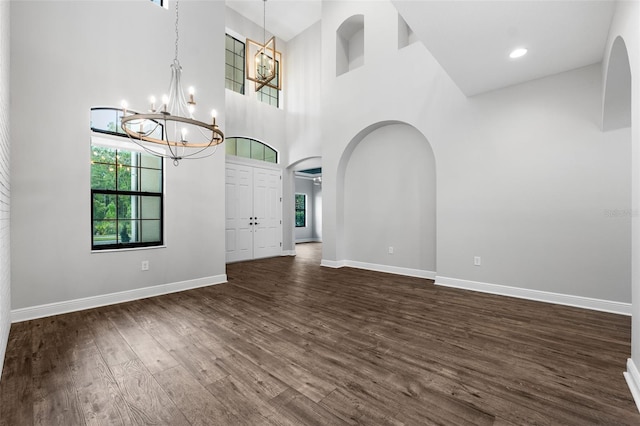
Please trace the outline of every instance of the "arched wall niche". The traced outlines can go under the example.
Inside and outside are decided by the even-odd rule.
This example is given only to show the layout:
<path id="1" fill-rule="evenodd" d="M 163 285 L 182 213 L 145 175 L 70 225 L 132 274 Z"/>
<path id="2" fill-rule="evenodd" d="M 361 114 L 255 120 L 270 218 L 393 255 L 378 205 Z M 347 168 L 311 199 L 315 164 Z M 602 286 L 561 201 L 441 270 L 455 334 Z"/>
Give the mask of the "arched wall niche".
<path id="1" fill-rule="evenodd" d="M 434 154 L 431 145 L 421 132 L 407 123 L 396 121 L 385 121 L 370 125 L 358 133 L 348 144 L 339 161 L 336 180 L 336 254 L 350 264 L 431 278 L 435 277 L 436 263 L 436 167 Z"/>
<path id="2" fill-rule="evenodd" d="M 604 89 L 603 116 L 602 127 L 604 131 L 615 130 L 631 126 L 631 102 L 632 90 L 631 71 L 626 43 L 619 35 L 614 41 L 609 58 Z"/>
<path id="3" fill-rule="evenodd" d="M 338 28 L 336 32 L 336 76 L 339 76 L 354 69 L 364 65 L 364 15 L 358 14 L 347 18 Z"/>

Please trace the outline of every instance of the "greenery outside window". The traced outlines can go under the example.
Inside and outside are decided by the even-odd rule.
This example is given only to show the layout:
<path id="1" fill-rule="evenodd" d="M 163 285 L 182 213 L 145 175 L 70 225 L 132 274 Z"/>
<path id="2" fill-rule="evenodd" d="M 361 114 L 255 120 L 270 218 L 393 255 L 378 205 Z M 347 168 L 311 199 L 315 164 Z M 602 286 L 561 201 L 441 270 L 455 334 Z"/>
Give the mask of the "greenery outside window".
<path id="1" fill-rule="evenodd" d="M 227 34 L 225 44 L 225 88 L 241 94 L 245 94 L 245 44 L 233 37 Z"/>
<path id="2" fill-rule="evenodd" d="M 277 151 L 265 144 L 254 139 L 237 137 L 230 137 L 225 139 L 225 146 L 226 154 L 263 161 L 271 163 L 278 163 L 278 158 Z"/>
<path id="3" fill-rule="evenodd" d="M 295 194 L 295 227 L 306 227 L 306 194 Z"/>
<path id="4" fill-rule="evenodd" d="M 91 155 L 91 196 L 92 250 L 116 249 L 157 246 L 163 245 L 163 177 L 164 163 L 162 158 L 134 149 L 120 149 L 128 143 L 111 142 L 107 139 L 92 138 Z M 93 131 L 123 137 L 121 129 L 114 123 L 120 123 L 117 119 L 120 110 L 108 108 L 96 108 L 91 110 L 91 127 Z M 110 122 L 109 117 L 116 119 Z"/>

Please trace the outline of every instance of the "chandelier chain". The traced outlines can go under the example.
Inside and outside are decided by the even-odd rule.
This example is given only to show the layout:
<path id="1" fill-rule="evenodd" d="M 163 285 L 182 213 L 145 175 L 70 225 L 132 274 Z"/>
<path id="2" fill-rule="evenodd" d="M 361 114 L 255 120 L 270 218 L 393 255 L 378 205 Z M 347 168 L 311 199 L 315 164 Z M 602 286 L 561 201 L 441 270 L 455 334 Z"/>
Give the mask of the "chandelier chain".
<path id="1" fill-rule="evenodd" d="M 178 52 L 179 32 L 178 30 L 179 26 L 179 12 L 178 5 L 179 1 L 175 1 L 175 12 L 176 16 L 175 25 L 175 53 L 174 62 L 178 62 Z"/>
<path id="2" fill-rule="evenodd" d="M 266 44 L 266 1 L 268 0 L 263 0 L 263 45 Z"/>

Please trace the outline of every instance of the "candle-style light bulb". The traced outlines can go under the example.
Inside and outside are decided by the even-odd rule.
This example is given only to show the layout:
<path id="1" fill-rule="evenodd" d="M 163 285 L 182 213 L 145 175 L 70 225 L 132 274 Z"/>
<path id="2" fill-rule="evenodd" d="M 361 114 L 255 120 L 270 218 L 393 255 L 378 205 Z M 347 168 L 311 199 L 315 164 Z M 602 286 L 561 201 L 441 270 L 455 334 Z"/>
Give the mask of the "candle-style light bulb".
<path id="1" fill-rule="evenodd" d="M 156 110 L 155 104 L 156 100 L 155 96 L 152 95 L 149 100 L 150 100 L 151 106 L 151 112 L 155 112 Z"/>
<path id="2" fill-rule="evenodd" d="M 211 112 L 213 126 L 214 125 L 215 127 L 216 123 L 217 112 L 214 108 Z"/>
<path id="3" fill-rule="evenodd" d="M 128 104 L 126 100 L 122 100 L 121 103 L 121 107 L 124 113 L 126 113 L 128 105 Z"/>
<path id="4" fill-rule="evenodd" d="M 167 112 L 167 110 L 169 99 L 167 95 L 164 95 L 162 96 L 163 112 Z"/>
<path id="5" fill-rule="evenodd" d="M 189 98 L 188 104 L 193 105 L 195 105 L 194 94 L 195 94 L 195 90 L 193 86 L 191 86 L 188 88 Z"/>
<path id="6" fill-rule="evenodd" d="M 184 126 L 181 130 L 181 140 L 183 143 L 186 142 L 186 136 L 188 132 L 187 128 L 184 128 Z"/>

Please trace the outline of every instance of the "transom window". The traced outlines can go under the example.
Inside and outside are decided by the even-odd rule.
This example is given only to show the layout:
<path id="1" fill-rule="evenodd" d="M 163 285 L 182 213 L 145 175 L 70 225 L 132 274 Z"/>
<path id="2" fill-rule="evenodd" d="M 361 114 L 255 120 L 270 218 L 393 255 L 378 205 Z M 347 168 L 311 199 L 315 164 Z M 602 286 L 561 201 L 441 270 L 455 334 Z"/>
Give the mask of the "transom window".
<path id="1" fill-rule="evenodd" d="M 228 34 L 226 35 L 225 50 L 225 58 L 226 62 L 225 69 L 225 88 L 234 91 L 241 94 L 245 94 L 245 76 L 245 44 Z"/>
<path id="2" fill-rule="evenodd" d="M 251 138 L 233 137 L 225 138 L 226 154 L 263 161 L 271 163 L 278 163 L 278 158 L 277 151 L 262 142 Z"/>
<path id="3" fill-rule="evenodd" d="M 92 137 L 91 156 L 91 194 L 92 250 L 98 250 L 158 246 L 163 244 L 163 177 L 164 163 L 162 158 L 129 147 L 128 143 L 106 138 Z M 119 109 L 100 108 L 92 110 L 92 130 L 99 132 L 122 136 L 122 132 L 115 123 L 103 119 L 110 114 L 117 118 Z"/>

